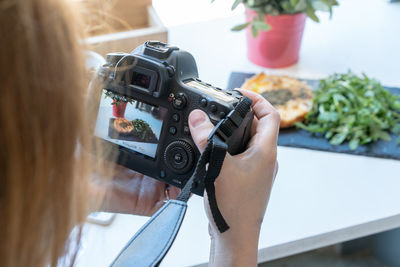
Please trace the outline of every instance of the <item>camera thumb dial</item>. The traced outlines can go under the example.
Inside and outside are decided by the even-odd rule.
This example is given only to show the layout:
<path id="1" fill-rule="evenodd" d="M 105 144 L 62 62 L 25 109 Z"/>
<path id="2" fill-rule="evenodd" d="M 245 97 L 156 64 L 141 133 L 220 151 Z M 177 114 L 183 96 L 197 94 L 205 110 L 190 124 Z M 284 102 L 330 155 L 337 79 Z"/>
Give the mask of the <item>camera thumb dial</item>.
<path id="1" fill-rule="evenodd" d="M 167 166 L 174 172 L 178 174 L 183 174 L 188 172 L 192 168 L 194 160 L 194 151 L 191 145 L 185 141 L 177 140 L 179 141 L 174 141 L 169 144 L 166 148 L 164 154 L 164 161 Z"/>

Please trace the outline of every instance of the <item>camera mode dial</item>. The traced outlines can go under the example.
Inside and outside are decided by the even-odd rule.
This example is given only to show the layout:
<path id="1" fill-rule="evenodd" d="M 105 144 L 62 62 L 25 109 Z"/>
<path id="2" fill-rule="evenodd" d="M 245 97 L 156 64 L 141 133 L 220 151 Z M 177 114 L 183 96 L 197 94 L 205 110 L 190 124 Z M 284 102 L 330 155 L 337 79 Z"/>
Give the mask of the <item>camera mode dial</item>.
<path id="1" fill-rule="evenodd" d="M 186 106 L 187 100 L 186 95 L 183 93 L 179 93 L 173 98 L 172 103 L 175 109 L 182 109 Z"/>
<path id="2" fill-rule="evenodd" d="M 184 141 L 175 141 L 170 143 L 165 150 L 164 155 L 164 160 L 167 166 L 172 169 L 172 171 L 178 174 L 183 174 L 189 171 L 193 165 L 194 159 L 194 151 L 191 145 Z"/>

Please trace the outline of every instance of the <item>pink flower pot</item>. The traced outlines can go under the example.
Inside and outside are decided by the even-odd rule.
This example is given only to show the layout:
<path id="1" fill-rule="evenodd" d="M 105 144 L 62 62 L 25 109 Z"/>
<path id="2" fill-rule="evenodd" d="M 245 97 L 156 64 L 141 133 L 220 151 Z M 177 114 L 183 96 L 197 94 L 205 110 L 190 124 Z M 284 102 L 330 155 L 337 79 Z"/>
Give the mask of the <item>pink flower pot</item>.
<path id="1" fill-rule="evenodd" d="M 119 102 L 117 105 L 115 100 L 113 100 L 113 116 L 119 118 L 117 117 L 121 117 L 123 118 L 124 116 L 127 104 L 126 102 Z"/>
<path id="2" fill-rule="evenodd" d="M 306 18 L 306 14 L 301 13 L 290 15 L 280 15 L 278 16 L 266 15 L 265 20 L 272 28 L 268 31 L 260 31 L 256 38 L 252 37 L 251 27 L 247 27 L 246 31 L 247 37 L 247 53 L 249 60 L 258 65 L 270 68 L 280 68 L 289 66 L 296 63 L 299 57 L 299 52 Z M 258 14 L 254 11 L 246 8 L 246 20 L 251 21 L 252 17 Z"/>

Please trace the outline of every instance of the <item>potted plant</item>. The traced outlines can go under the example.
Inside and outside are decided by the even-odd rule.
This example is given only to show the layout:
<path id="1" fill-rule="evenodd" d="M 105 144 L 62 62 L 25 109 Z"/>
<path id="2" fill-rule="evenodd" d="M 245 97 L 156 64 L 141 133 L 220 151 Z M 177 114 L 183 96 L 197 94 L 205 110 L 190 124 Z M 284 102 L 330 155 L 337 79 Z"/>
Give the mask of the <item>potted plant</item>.
<path id="1" fill-rule="evenodd" d="M 285 67 L 294 64 L 298 61 L 300 48 L 306 17 L 310 18 L 316 22 L 320 22 L 315 11 L 324 11 L 329 12 L 332 16 L 332 7 L 338 5 L 337 0 L 235 0 L 231 9 L 235 9 L 239 4 L 244 3 L 246 10 L 246 22 L 231 29 L 234 31 L 239 31 L 246 28 L 247 38 L 247 53 L 249 60 L 256 64 L 266 67 L 273 68 Z"/>
<path id="2" fill-rule="evenodd" d="M 128 103 L 133 104 L 134 100 L 125 96 L 120 95 L 113 92 L 109 90 L 105 90 L 105 98 L 110 98 L 114 101 L 112 102 L 113 108 L 113 116 L 116 117 L 124 117 L 125 112 L 127 104 Z"/>

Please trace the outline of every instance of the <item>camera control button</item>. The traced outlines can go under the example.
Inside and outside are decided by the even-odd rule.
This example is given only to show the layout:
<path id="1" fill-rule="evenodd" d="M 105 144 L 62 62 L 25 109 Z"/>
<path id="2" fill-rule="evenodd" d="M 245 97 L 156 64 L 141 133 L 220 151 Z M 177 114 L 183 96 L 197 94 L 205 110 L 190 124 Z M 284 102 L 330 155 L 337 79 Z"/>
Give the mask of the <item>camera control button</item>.
<path id="1" fill-rule="evenodd" d="M 175 69 L 172 65 L 167 67 L 166 68 L 169 76 L 172 77 L 175 75 Z"/>
<path id="2" fill-rule="evenodd" d="M 219 115 L 222 120 L 226 115 L 226 113 L 224 112 L 220 112 Z"/>
<path id="3" fill-rule="evenodd" d="M 203 98 L 200 100 L 200 103 L 202 107 L 206 107 L 208 103 L 207 99 Z"/>
<path id="4" fill-rule="evenodd" d="M 173 103 L 174 108 L 179 109 L 183 109 L 186 105 L 186 101 L 187 103 L 186 96 L 182 93 L 177 94 L 174 98 L 172 103 Z"/>
<path id="5" fill-rule="evenodd" d="M 160 172 L 160 176 L 161 178 L 165 178 L 166 175 L 164 170 L 161 170 Z"/>
<path id="6" fill-rule="evenodd" d="M 175 122 L 179 122 L 180 118 L 179 114 L 176 113 L 172 115 L 172 120 Z"/>
<path id="7" fill-rule="evenodd" d="M 188 143 L 184 141 L 174 141 L 168 145 L 164 153 L 164 159 L 165 163 L 168 167 L 172 169 L 172 171 L 176 173 L 181 174 L 185 173 L 189 171 L 193 165 L 194 159 L 194 152 L 192 146 Z"/>
<path id="8" fill-rule="evenodd" d="M 173 135 L 175 135 L 177 131 L 176 127 L 172 126 L 169 128 L 169 133 Z"/>
<path id="9" fill-rule="evenodd" d="M 182 162 L 184 158 L 184 156 L 180 153 L 179 152 L 174 155 L 174 159 L 175 163 L 179 163 L 178 164 Z"/>
<path id="10" fill-rule="evenodd" d="M 217 111 L 217 106 L 215 104 L 211 104 L 210 106 L 210 110 L 213 114 L 214 113 Z"/>
<path id="11" fill-rule="evenodd" d="M 190 135 L 190 129 L 188 125 L 184 125 L 183 130 L 184 134 L 186 135 Z"/>

